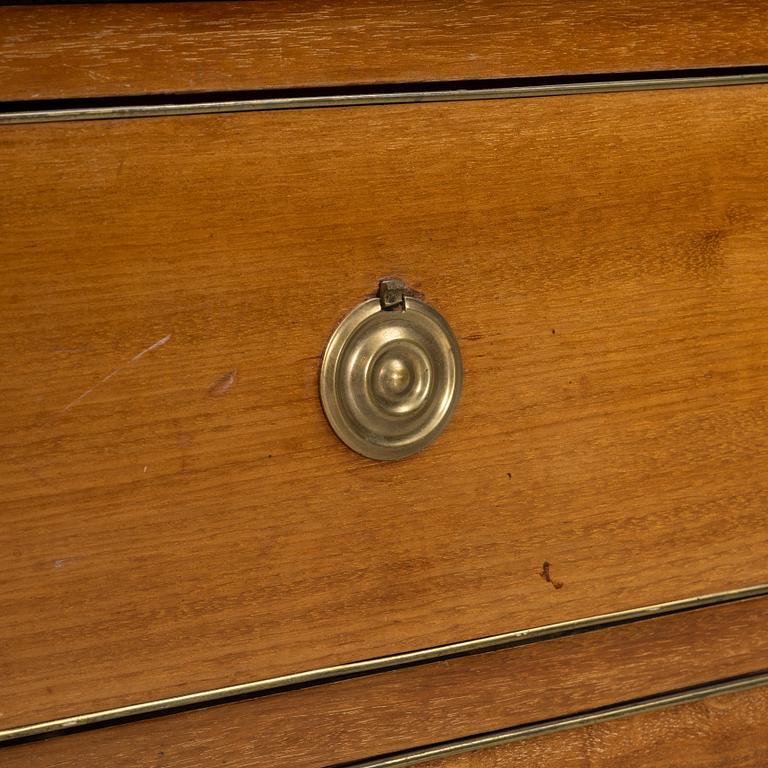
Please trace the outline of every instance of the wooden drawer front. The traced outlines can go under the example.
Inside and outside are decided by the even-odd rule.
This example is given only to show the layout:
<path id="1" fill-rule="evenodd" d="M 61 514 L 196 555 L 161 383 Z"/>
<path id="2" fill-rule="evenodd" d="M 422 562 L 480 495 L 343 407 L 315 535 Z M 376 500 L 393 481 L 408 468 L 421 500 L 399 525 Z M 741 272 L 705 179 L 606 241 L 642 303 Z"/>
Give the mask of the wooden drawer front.
<path id="1" fill-rule="evenodd" d="M 0 598 L 4 724 L 9 726 L 768 582 L 766 512 L 768 481 L 768 205 L 765 196 L 767 87 L 739 88 L 4 127 L 0 135 L 5 192 L 0 203 L 0 336 L 3 360 L 1 579 L 12 586 Z M 353 454 L 336 439 L 323 417 L 317 394 L 318 360 L 333 326 L 386 275 L 399 275 L 449 319 L 463 350 L 466 385 L 454 419 L 438 442 L 411 460 L 379 464 Z"/>
<path id="2" fill-rule="evenodd" d="M 129 768 L 159 764 L 166 768 L 221 764 L 241 768 L 348 766 L 357 761 L 384 761 L 383 755 L 420 752 L 444 744 L 511 729 L 530 730 L 532 723 L 549 722 L 579 713 L 616 708 L 619 704 L 693 687 L 700 689 L 711 681 L 746 676 L 763 669 L 768 651 L 768 598 L 760 598 L 487 652 L 300 689 L 52 738 L 42 743 L 20 744 L 0 749 L 3 768 L 79 768 L 82 764 Z"/>
<path id="3" fill-rule="evenodd" d="M 627 768 L 718 768 L 737 766 L 743 768 L 763 768 L 768 760 L 768 688 L 717 697 L 661 711 L 513 744 L 491 750 L 480 751 L 421 764 L 421 768 L 545 768 L 554 764 L 566 768 L 607 768 L 618 765 Z"/>
<path id="4" fill-rule="evenodd" d="M 768 62 L 768 10 L 757 3 L 710 0 L 682 3 L 671 0 L 645 0 L 631 4 L 594 0 L 542 0 L 534 4 L 517 0 L 473 0 L 472 4 L 435 0 L 377 2 L 373 0 L 346 0 L 330 3 L 319 0 L 265 0 L 246 2 L 104 3 L 0 7 L 0 100 L 45 99 L 153 93 L 231 91 L 272 88 L 476 79 L 759 65 Z"/>

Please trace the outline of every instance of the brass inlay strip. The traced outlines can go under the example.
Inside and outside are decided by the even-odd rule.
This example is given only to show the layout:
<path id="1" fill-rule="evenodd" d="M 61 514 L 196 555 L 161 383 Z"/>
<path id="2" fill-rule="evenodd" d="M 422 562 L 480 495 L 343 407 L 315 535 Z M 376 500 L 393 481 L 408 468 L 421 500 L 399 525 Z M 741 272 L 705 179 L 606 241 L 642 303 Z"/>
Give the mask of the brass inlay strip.
<path id="1" fill-rule="evenodd" d="M 481 749 L 495 747 L 534 737 L 547 735 L 582 727 L 698 701 L 712 696 L 738 692 L 768 685 L 768 672 L 748 677 L 694 688 L 683 692 L 663 695 L 630 704 L 608 707 L 588 713 L 561 718 L 541 723 L 517 727 L 484 735 L 458 740 L 435 746 L 410 751 L 387 757 L 347 764 L 345 768 L 405 768 L 427 761 L 435 760 Z"/>
<path id="2" fill-rule="evenodd" d="M 0 730 L 0 742 L 23 739 L 49 733 L 79 729 L 131 717 L 153 716 L 168 710 L 189 709 L 204 705 L 208 706 L 237 697 L 245 697 L 279 689 L 337 680 L 368 673 L 381 672 L 456 656 L 499 649 L 537 640 L 711 606 L 768 595 L 768 584 L 743 588 L 546 625 L 465 641 L 316 669 L 223 687 L 60 718 Z"/>
<path id="3" fill-rule="evenodd" d="M 342 107 L 477 100 L 506 99 L 622 92 L 744 85 L 768 83 L 768 71 L 748 74 L 730 74 L 670 77 L 653 77 L 630 79 L 608 79 L 600 81 L 527 85 L 406 91 L 271 97 L 267 96 L 230 100 L 223 97 L 210 101 L 202 100 L 198 102 L 119 105 L 102 106 L 96 105 L 65 108 L 47 108 L 3 112 L 0 106 L 0 125 L 9 124 L 131 118 L 315 108 Z"/>

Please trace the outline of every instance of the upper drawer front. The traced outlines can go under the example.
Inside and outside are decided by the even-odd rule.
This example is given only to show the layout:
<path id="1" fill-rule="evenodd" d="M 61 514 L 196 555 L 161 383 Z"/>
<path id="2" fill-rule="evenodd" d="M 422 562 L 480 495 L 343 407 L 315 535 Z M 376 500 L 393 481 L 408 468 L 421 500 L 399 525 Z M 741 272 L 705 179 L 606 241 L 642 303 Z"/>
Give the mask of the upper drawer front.
<path id="1" fill-rule="evenodd" d="M 2 357 L 1 579 L 13 585 L 0 599 L 7 726 L 744 586 L 768 581 L 765 501 L 768 484 L 768 227 L 766 126 L 768 87 L 741 88 L 4 127 L 0 135 L 5 192 L 0 203 L 0 333 Z M 318 360 L 334 324 L 385 276 L 395 274 L 420 291 L 452 324 L 463 352 L 466 384 L 454 420 L 433 447 L 402 463 L 371 462 L 345 449 L 325 423 L 317 392 Z"/>
<path id="2" fill-rule="evenodd" d="M 729 0 L 644 0 L 627 4 L 600 0 L 474 0 L 470 3 L 447 0 L 390 0 L 384 3 L 373 0 L 302 0 L 247 0 L 236 2 L 95 3 L 0 7 L 0 99 L 45 99 L 154 93 L 222 91 L 349 84 L 455 80 L 762 65 L 768 62 L 768 8 L 761 3 Z"/>

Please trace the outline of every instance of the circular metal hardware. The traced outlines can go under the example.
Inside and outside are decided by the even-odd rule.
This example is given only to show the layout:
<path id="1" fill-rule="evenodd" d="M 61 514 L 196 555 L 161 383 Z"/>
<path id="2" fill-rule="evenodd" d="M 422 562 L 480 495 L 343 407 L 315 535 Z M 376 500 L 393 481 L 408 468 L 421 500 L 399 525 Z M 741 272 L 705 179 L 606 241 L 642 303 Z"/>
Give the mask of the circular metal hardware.
<path id="1" fill-rule="evenodd" d="M 434 440 L 448 423 L 459 396 L 462 383 L 462 362 L 457 342 L 446 320 L 428 304 L 410 297 L 400 297 L 400 309 L 384 309 L 388 297 L 383 291 L 380 299 L 370 299 L 357 306 L 343 319 L 330 338 L 323 356 L 320 378 L 321 401 L 327 418 L 339 438 L 350 448 L 367 457 L 380 460 L 399 459 L 416 453 Z"/>

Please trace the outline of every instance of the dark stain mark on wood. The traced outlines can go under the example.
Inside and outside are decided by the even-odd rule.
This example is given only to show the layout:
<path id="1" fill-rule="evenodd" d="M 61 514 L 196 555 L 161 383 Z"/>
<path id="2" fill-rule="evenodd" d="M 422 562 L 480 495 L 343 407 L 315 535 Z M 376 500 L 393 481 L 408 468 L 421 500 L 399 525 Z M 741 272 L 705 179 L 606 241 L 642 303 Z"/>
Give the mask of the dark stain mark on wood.
<path id="1" fill-rule="evenodd" d="M 209 388 L 208 393 L 211 396 L 220 396 L 226 393 L 235 383 L 237 376 L 237 369 L 233 369 L 222 376 Z"/>
<path id="2" fill-rule="evenodd" d="M 716 274 L 723 264 L 723 258 L 722 248 L 727 233 L 718 229 L 703 232 L 695 236 L 691 244 L 690 250 L 685 256 L 685 265 L 687 270 L 699 278 L 703 278 Z"/>
<path id="3" fill-rule="evenodd" d="M 510 472 L 505 473 L 507 474 L 507 478 L 511 480 L 512 476 Z"/>
<path id="4" fill-rule="evenodd" d="M 542 569 L 539 574 L 546 582 L 551 584 L 557 590 L 561 589 L 564 585 L 563 582 L 556 580 L 551 577 L 551 566 L 548 561 L 544 561 Z"/>
<path id="5" fill-rule="evenodd" d="M 723 233 L 719 230 L 706 231 L 701 238 L 700 245 L 700 251 L 703 257 L 711 259 L 718 252 L 723 239 Z"/>

